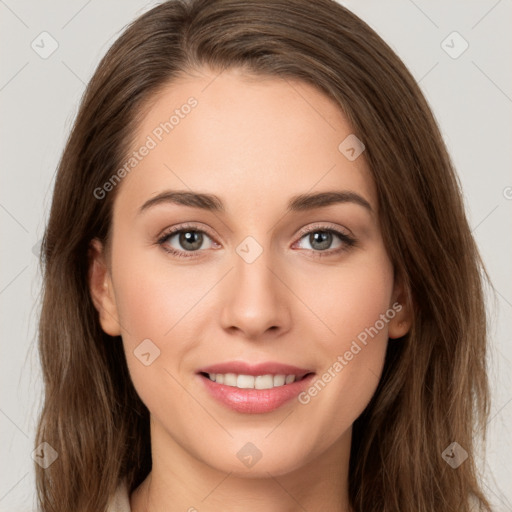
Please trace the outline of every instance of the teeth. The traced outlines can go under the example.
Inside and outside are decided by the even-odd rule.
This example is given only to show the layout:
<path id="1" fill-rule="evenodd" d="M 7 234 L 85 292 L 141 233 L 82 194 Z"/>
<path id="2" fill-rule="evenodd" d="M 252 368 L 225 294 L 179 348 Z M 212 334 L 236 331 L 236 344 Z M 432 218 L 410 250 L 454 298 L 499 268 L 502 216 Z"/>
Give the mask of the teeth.
<path id="1" fill-rule="evenodd" d="M 255 376 L 231 373 L 223 374 L 216 374 L 212 373 L 208 375 L 211 380 L 218 383 L 242 389 L 269 389 L 282 386 L 288 384 L 293 383 L 296 379 L 295 375 L 269 375 L 271 374 Z"/>
<path id="2" fill-rule="evenodd" d="M 250 389 L 250 388 L 254 389 L 255 376 L 243 375 L 238 375 L 236 383 L 236 387 L 244 389 Z"/>
<path id="3" fill-rule="evenodd" d="M 272 375 L 260 375 L 255 378 L 255 389 L 270 389 L 274 387 L 274 379 Z"/>
<path id="4" fill-rule="evenodd" d="M 237 384 L 237 377 L 236 375 L 232 373 L 222 375 L 224 376 L 224 384 L 227 385 L 232 386 L 236 386 Z"/>

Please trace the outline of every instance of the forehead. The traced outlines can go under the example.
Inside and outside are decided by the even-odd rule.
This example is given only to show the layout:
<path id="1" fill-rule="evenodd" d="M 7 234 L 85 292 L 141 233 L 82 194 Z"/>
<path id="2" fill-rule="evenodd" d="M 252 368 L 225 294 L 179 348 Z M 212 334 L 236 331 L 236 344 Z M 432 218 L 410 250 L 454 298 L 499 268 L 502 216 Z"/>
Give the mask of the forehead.
<path id="1" fill-rule="evenodd" d="M 352 129 L 338 105 L 313 86 L 297 80 L 248 76 L 235 69 L 219 74 L 207 73 L 181 78 L 165 87 L 147 103 L 131 149 L 138 155 L 128 154 L 125 162 L 127 172 L 116 200 L 123 209 L 136 208 L 149 198 L 169 189 L 191 190 L 209 192 L 225 199 L 226 210 L 239 213 L 245 208 L 261 205 L 282 207 L 290 196 L 315 191 L 341 188 L 363 194 L 376 209 L 374 186 L 363 155 L 350 161 L 340 149 L 340 144 L 352 135 Z"/>

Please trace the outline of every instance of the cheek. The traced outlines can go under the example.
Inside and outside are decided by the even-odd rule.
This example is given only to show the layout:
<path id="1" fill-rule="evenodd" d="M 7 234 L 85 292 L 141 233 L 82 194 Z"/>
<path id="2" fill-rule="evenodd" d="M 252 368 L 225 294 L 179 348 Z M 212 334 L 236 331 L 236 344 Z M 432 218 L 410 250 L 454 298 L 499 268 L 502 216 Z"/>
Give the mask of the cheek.
<path id="1" fill-rule="evenodd" d="M 303 270 L 298 270 L 297 275 L 308 275 L 308 279 L 302 279 L 295 284 L 295 289 L 299 290 L 298 294 L 317 316 L 322 334 L 319 340 L 326 340 L 322 347 L 329 352 L 336 352 L 344 348 L 346 344 L 370 327 L 389 309 L 393 291 L 393 270 L 390 262 L 383 250 L 375 250 L 336 267 L 320 268 L 306 274 Z M 387 338 L 387 323 L 378 330 L 383 331 L 381 337 Z"/>
<path id="2" fill-rule="evenodd" d="M 178 383 L 181 379 L 180 372 L 191 344 L 184 331 L 187 326 L 187 311 L 191 310 L 193 299 L 197 302 L 196 293 L 176 280 L 177 272 L 165 272 L 151 265 L 143 266 L 135 256 L 125 260 L 117 266 L 116 302 L 122 327 L 122 339 L 130 376 L 139 397 L 153 414 L 157 412 L 162 418 L 171 417 L 177 410 L 181 410 L 189 398 Z"/>
<path id="3" fill-rule="evenodd" d="M 153 256 L 154 250 L 149 250 L 132 251 L 130 255 L 117 258 L 114 278 L 115 282 L 117 308 L 124 333 L 134 342 L 146 338 L 153 338 L 161 341 L 175 336 L 175 332 L 179 329 L 182 320 L 187 321 L 186 314 L 191 311 L 211 285 L 207 279 L 198 280 L 197 271 L 178 266 L 166 265 L 164 259 L 160 257 L 157 265 Z"/>
<path id="4" fill-rule="evenodd" d="M 205 297 L 219 277 L 212 273 L 200 272 L 192 266 L 178 265 L 166 262 L 165 255 L 158 255 L 154 249 L 130 247 L 130 251 L 122 252 L 123 238 L 119 237 L 113 253 L 115 298 L 122 331 L 122 338 L 128 366 L 134 384 L 140 397 L 150 410 L 172 410 L 181 399 L 186 400 L 186 396 L 181 397 L 182 388 L 176 382 L 182 380 L 184 371 L 188 377 L 190 371 L 189 354 L 195 350 L 200 339 L 205 319 L 209 318 L 204 309 L 209 297 Z M 203 347 L 202 354 L 208 351 L 208 347 Z M 146 361 L 140 356 L 147 353 Z M 146 366 L 148 360 L 153 362 Z"/>
<path id="5" fill-rule="evenodd" d="M 309 293 L 307 300 L 311 308 L 328 328 L 321 326 L 323 335 L 316 337 L 315 350 L 322 362 L 322 368 L 311 385 L 299 399 L 309 413 L 324 420 L 317 425 L 319 439 L 328 432 L 323 442 L 328 443 L 352 424 L 368 404 L 378 385 L 384 362 L 388 339 L 388 322 L 396 315 L 391 305 L 393 286 L 393 275 L 392 266 L 383 252 L 371 261 L 360 260 L 357 265 L 342 268 L 330 274 L 328 280 L 314 280 L 322 285 L 315 287 L 315 293 Z M 304 287 L 302 297 L 306 297 Z"/>

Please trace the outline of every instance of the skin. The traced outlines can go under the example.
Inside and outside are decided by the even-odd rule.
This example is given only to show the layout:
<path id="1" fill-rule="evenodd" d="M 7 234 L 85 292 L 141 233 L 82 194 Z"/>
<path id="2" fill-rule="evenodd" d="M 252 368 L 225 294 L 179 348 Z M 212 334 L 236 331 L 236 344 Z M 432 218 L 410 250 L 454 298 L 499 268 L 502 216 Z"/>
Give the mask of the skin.
<path id="1" fill-rule="evenodd" d="M 352 130 L 338 106 L 313 86 L 296 81 L 249 76 L 233 69 L 219 75 L 204 69 L 171 84 L 154 97 L 136 133 L 133 149 L 139 148 L 158 125 L 194 95 L 199 104 L 121 181 L 114 204 L 112 234 L 108 251 L 96 239 L 91 245 L 90 289 L 104 331 L 113 336 L 121 335 L 131 377 L 138 393 L 150 411 L 153 469 L 149 476 L 130 496 L 132 511 L 242 511 L 348 511 L 348 470 L 352 425 L 374 395 L 382 370 L 388 338 L 402 337 L 410 328 L 410 308 L 402 302 L 402 310 L 306 405 L 294 400 L 266 414 L 245 414 L 233 411 L 209 397 L 196 373 L 199 367 L 235 359 L 251 362 L 276 361 L 310 369 L 320 376 L 348 349 L 359 334 L 404 297 L 379 230 L 376 190 L 363 155 L 351 162 L 337 148 Z M 225 213 L 213 212 L 167 202 L 138 213 L 142 203 L 168 189 L 214 193 L 225 203 Z M 373 211 L 351 201 L 305 211 L 286 213 L 287 202 L 293 195 L 334 190 L 352 191 L 365 198 Z M 205 231 L 201 248 L 194 252 L 175 235 L 165 244 L 194 257 L 178 259 L 156 242 L 165 229 L 188 222 Z M 349 234 L 358 241 L 350 248 L 335 235 L 325 250 L 298 230 L 319 225 Z M 235 250 L 247 236 L 252 236 L 263 249 L 260 257 L 248 264 Z M 160 356 L 147 367 L 132 352 L 148 337 L 160 350 Z M 249 441 L 261 451 L 261 459 L 248 469 L 236 454 Z M 332 254 L 316 258 L 322 250 Z"/>

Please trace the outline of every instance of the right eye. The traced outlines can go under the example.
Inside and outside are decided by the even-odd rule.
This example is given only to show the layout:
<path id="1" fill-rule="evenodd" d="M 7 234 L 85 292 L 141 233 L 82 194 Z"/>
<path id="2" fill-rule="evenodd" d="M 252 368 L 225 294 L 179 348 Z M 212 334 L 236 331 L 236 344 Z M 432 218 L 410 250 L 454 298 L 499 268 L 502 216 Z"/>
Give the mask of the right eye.
<path id="1" fill-rule="evenodd" d="M 158 240 L 158 244 L 160 244 L 164 250 L 178 257 L 195 257 L 194 253 L 204 249 L 203 244 L 207 239 L 211 239 L 209 235 L 203 230 L 196 227 L 178 226 L 179 227 L 174 227 L 164 233 Z M 206 248 L 211 248 L 211 246 Z"/>

